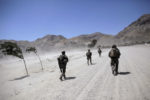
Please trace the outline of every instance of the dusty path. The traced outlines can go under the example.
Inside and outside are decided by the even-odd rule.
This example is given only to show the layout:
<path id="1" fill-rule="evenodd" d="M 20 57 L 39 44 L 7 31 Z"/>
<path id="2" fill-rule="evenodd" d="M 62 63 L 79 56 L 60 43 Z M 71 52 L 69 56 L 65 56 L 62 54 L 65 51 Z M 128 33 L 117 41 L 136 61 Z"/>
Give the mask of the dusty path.
<path id="1" fill-rule="evenodd" d="M 135 46 L 133 47 L 121 47 L 120 49 L 122 54 L 120 59 L 119 70 L 120 74 L 118 76 L 114 76 L 111 74 L 110 61 L 108 57 L 108 50 L 104 51 L 101 58 L 99 58 L 97 52 L 93 52 L 93 65 L 87 66 L 85 57 L 84 52 L 81 52 L 76 55 L 75 54 L 69 55 L 70 59 L 67 70 L 67 80 L 62 82 L 58 79 L 60 75 L 55 56 L 50 62 L 45 62 L 45 66 L 47 65 L 46 69 L 42 73 L 42 71 L 35 73 L 31 73 L 30 77 L 25 78 L 20 80 L 13 80 L 15 81 L 6 80 L 1 83 L 0 89 L 5 91 L 0 91 L 0 100 L 150 100 L 150 77 L 149 79 L 150 73 L 150 47 L 144 46 Z M 33 63 L 31 67 L 35 65 Z"/>

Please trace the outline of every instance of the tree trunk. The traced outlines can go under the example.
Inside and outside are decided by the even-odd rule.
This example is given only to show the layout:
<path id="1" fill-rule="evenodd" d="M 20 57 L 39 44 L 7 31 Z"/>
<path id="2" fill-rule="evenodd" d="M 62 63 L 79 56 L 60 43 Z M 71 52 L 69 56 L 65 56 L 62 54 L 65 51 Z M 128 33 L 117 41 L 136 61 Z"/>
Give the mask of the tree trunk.
<path id="1" fill-rule="evenodd" d="M 27 75 L 29 75 L 28 70 L 26 66 L 26 62 L 25 61 L 23 57 L 23 59 L 24 63 Z"/>
<path id="2" fill-rule="evenodd" d="M 35 53 L 37 56 L 40 62 L 42 69 L 43 71 L 44 69 L 42 63 L 42 62 L 39 55 L 36 53 Z"/>

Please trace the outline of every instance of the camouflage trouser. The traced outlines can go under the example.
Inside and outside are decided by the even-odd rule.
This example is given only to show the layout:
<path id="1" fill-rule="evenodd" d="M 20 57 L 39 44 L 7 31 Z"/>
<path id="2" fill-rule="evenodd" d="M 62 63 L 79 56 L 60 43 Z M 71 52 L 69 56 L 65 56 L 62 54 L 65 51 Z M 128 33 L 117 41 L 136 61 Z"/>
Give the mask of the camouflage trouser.
<path id="1" fill-rule="evenodd" d="M 116 58 L 112 58 L 111 61 L 112 73 L 114 74 L 118 74 L 118 68 L 119 60 Z"/>
<path id="2" fill-rule="evenodd" d="M 92 63 L 92 58 L 90 57 L 88 58 L 87 59 L 87 63 L 89 66 L 89 61 L 91 65 Z"/>
<path id="3" fill-rule="evenodd" d="M 60 71 L 61 73 L 60 77 L 62 80 L 63 77 L 66 78 L 65 74 L 66 70 L 66 65 L 62 66 L 58 66 L 60 67 Z"/>
<path id="4" fill-rule="evenodd" d="M 101 52 L 97 52 L 99 53 L 99 58 L 101 56 Z"/>

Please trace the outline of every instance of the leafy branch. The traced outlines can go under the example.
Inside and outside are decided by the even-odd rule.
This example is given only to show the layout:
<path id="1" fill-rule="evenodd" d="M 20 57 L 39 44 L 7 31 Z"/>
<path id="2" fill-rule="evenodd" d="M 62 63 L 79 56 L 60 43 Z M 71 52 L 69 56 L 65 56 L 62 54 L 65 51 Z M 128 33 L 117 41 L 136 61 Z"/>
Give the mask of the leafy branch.
<path id="1" fill-rule="evenodd" d="M 37 51 L 35 47 L 28 47 L 26 50 L 26 52 L 31 53 L 29 52 L 34 52 L 37 56 L 40 62 L 42 69 L 43 70 L 44 69 L 42 63 L 42 62 L 39 55 L 38 56 Z"/>
<path id="2" fill-rule="evenodd" d="M 1 44 L 0 43 L 0 48 L 1 52 L 5 55 L 11 55 L 19 58 L 23 60 L 25 67 L 27 75 L 29 75 L 28 70 L 26 66 L 26 64 L 22 51 L 19 46 L 15 43 L 11 42 L 5 42 Z"/>

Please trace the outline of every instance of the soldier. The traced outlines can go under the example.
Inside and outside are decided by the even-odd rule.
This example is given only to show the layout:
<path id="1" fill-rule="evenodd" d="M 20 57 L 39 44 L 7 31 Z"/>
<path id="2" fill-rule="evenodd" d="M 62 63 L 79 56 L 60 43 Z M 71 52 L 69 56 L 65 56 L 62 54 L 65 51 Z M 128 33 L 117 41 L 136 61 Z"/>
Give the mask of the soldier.
<path id="1" fill-rule="evenodd" d="M 89 48 L 87 54 L 86 52 L 87 59 L 87 63 L 89 66 L 89 60 L 91 65 L 92 65 L 92 51 L 91 53 Z"/>
<path id="2" fill-rule="evenodd" d="M 118 68 L 119 60 L 118 59 L 120 58 L 120 54 L 121 55 L 119 50 L 116 45 L 113 45 L 111 51 L 109 52 L 109 56 L 111 59 L 111 60 L 112 74 L 116 76 L 118 73 Z"/>
<path id="3" fill-rule="evenodd" d="M 101 56 L 101 52 L 102 52 L 99 46 L 98 50 L 99 58 Z"/>
<path id="4" fill-rule="evenodd" d="M 65 54 L 65 51 L 62 51 L 62 56 L 61 54 L 58 58 L 58 62 L 61 73 L 60 78 L 61 82 L 63 79 L 62 80 L 63 76 L 65 80 L 66 78 L 66 74 L 65 76 L 67 61 L 68 63 L 68 58 Z"/>

